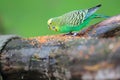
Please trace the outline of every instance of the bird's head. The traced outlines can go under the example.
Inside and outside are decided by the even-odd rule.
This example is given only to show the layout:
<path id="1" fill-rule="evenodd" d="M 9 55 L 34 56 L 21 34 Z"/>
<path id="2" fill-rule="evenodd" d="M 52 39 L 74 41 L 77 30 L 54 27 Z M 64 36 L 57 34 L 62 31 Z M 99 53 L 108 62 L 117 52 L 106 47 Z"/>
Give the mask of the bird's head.
<path id="1" fill-rule="evenodd" d="M 50 18 L 52 19 L 49 19 L 47 23 L 48 25 L 48 27 L 50 30 L 59 31 L 58 23 L 56 19 L 54 18 Z"/>

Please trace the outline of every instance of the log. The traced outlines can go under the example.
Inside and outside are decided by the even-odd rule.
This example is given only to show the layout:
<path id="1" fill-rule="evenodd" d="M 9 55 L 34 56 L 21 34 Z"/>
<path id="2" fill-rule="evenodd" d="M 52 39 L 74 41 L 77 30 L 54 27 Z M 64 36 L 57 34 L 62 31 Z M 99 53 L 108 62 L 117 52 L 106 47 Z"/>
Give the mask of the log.
<path id="1" fill-rule="evenodd" d="M 0 59 L 1 64 L 0 69 L 3 80 L 82 80 L 94 80 L 113 79 L 115 80 L 120 79 L 120 61 L 119 63 L 120 57 L 120 37 L 119 39 L 120 33 L 120 15 L 118 15 L 105 20 L 101 22 L 91 26 L 83 30 L 76 35 L 77 36 L 65 35 L 62 34 L 58 35 L 44 36 L 29 38 L 11 38 L 3 43 L 7 43 L 2 45 L 4 45 L 0 51 Z"/>

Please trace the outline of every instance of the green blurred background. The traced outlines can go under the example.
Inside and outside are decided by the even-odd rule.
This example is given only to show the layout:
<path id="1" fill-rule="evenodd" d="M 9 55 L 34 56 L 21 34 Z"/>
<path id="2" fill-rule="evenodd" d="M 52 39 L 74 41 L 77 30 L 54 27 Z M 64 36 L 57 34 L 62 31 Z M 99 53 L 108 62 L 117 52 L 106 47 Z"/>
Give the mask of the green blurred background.
<path id="1" fill-rule="evenodd" d="M 102 5 L 102 7 L 96 12 L 99 13 L 111 16 L 118 15 L 120 12 L 120 0 L 0 0 L 0 32 L 4 34 L 15 34 L 20 35 L 26 37 L 41 36 L 46 35 L 59 34 L 48 29 L 47 22 L 48 19 L 52 17 L 59 16 L 67 12 L 78 9 L 84 9 L 89 8 L 101 3 Z M 91 22 L 89 25 L 99 21 L 103 19 L 97 19 L 92 21 Z"/>

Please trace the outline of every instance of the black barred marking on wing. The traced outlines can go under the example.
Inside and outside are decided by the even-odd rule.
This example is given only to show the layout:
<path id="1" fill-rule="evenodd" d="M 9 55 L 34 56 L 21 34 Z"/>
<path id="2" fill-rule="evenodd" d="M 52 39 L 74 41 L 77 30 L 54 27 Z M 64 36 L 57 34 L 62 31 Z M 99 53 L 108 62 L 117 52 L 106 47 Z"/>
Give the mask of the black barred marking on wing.
<path id="1" fill-rule="evenodd" d="M 82 11 L 78 10 L 75 10 L 77 11 L 73 11 L 69 13 L 64 14 L 62 17 L 63 21 L 62 19 L 64 25 L 65 24 L 75 27 L 73 26 L 77 26 L 83 22 L 85 18 L 85 16 L 87 12 L 86 10 L 80 10 Z"/>

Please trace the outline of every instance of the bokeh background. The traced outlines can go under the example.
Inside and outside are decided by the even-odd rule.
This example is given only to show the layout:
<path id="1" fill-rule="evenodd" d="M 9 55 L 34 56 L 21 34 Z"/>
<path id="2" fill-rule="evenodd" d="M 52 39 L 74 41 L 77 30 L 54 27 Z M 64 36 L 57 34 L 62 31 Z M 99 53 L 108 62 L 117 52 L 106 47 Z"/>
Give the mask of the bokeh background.
<path id="1" fill-rule="evenodd" d="M 110 16 L 112 16 L 120 14 L 120 0 L 0 0 L 0 33 L 3 34 L 15 34 L 20 35 L 26 37 L 40 36 L 47 35 L 59 34 L 59 33 L 49 30 L 47 24 L 47 20 L 52 17 L 59 16 L 67 12 L 78 9 L 84 9 L 92 7 L 97 5 L 98 4 L 102 4 L 102 7 L 96 12 L 98 13 Z M 96 22 L 98 22 L 103 19 L 95 19 L 94 21 L 93 19 L 89 25 L 94 24 Z"/>

